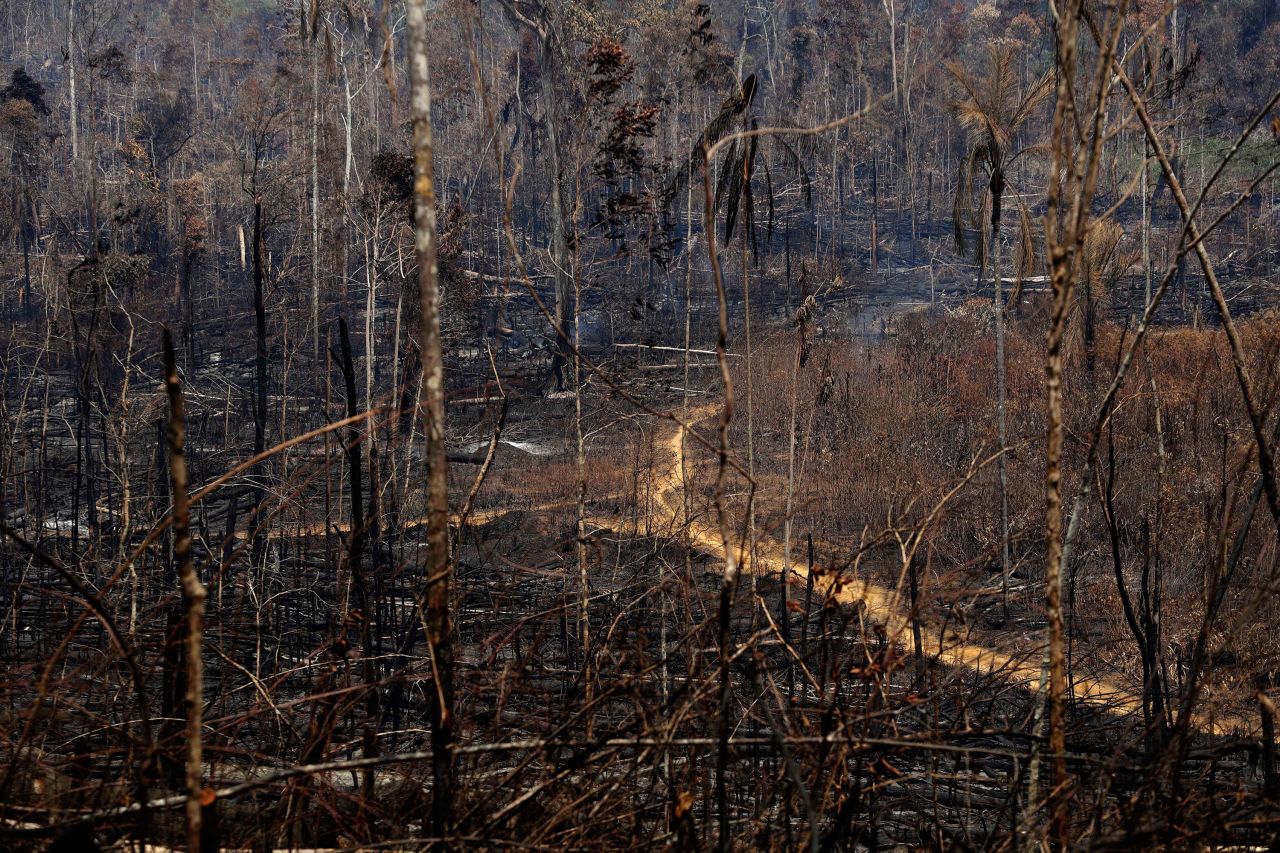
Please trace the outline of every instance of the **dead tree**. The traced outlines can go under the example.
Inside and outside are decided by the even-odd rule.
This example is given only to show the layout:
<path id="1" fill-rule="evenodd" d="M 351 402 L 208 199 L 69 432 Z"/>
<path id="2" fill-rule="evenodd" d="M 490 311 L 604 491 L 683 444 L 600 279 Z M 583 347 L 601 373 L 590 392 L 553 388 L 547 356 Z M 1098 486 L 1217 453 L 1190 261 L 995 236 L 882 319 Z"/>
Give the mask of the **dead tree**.
<path id="1" fill-rule="evenodd" d="M 433 782 L 431 825 L 434 838 L 443 839 L 450 829 L 453 791 L 453 657 L 450 592 L 453 571 L 449 552 L 447 463 L 444 436 L 445 424 L 443 358 L 440 324 L 439 268 L 437 259 L 436 200 L 433 179 L 433 147 L 427 25 L 425 0 L 411 0 L 407 5 L 408 43 L 413 134 L 415 238 L 420 309 L 420 360 L 424 374 L 417 408 L 426 433 L 427 495 L 427 560 L 425 568 L 426 633 L 433 676 L 430 707 Z"/>

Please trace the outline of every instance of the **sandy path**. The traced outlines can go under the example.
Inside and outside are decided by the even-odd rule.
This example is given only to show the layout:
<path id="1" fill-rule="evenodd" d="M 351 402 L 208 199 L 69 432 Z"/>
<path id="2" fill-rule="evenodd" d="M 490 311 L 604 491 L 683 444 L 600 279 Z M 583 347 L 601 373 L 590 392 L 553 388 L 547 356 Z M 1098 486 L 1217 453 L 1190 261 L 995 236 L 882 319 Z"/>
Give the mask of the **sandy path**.
<path id="1" fill-rule="evenodd" d="M 695 516 L 685 525 L 683 462 L 700 443 L 686 441 L 687 426 L 679 426 L 655 438 L 654 457 L 645 510 L 653 515 L 655 527 L 681 532 L 690 547 L 723 560 L 724 550 L 718 526 Z M 971 642 L 950 628 L 944 633 L 942 651 L 929 654 L 945 665 L 989 675 L 1002 672 L 1004 678 L 1035 690 L 1046 676 L 1041 667 L 1045 647 L 1016 654 Z M 889 637 L 900 643 L 910 636 L 909 612 L 899 591 L 876 583 L 865 577 L 848 579 L 833 594 L 834 599 L 844 605 L 863 604 L 865 619 L 883 627 Z M 1076 699 L 1117 714 L 1141 713 L 1141 700 L 1131 687 L 1105 677 L 1078 674 L 1071 688 Z M 561 500 L 524 507 L 478 509 L 469 516 L 469 524 L 481 526 L 516 512 L 536 513 L 573 508 L 574 502 Z M 755 572 L 783 575 L 785 566 L 781 545 L 761 537 L 753 562 Z M 1203 730 L 1224 733 L 1250 729 L 1243 720 L 1221 716 L 1214 722 L 1197 716 L 1197 723 Z M 802 588 L 807 584 L 809 571 L 803 561 L 792 561 L 790 582 Z M 592 513 L 586 521 L 597 528 L 619 530 L 619 518 Z M 718 412 L 718 405 L 709 405 L 690 411 L 690 424 L 702 421 Z M 923 616 L 920 630 L 936 642 L 940 627 Z M 834 581 L 815 575 L 815 588 L 826 598 Z M 304 535 L 323 535 L 323 524 L 304 528 Z M 405 528 L 426 524 L 426 517 L 402 522 Z M 710 512 L 694 512 L 703 518 L 710 517 Z M 457 524 L 458 518 L 451 515 L 450 524 Z M 345 533 L 347 525 L 335 527 Z"/>
<path id="2" fill-rule="evenodd" d="M 687 453 L 699 445 L 685 440 L 687 427 L 680 426 L 658 440 L 653 471 L 652 503 L 661 516 L 660 522 L 675 530 L 683 528 L 686 541 L 695 549 L 722 559 L 725 553 L 718 526 L 695 518 L 685 525 L 684 514 L 682 463 Z M 1016 655 L 968 641 L 950 629 L 945 633 L 942 653 L 932 653 L 941 663 L 987 674 L 1001 672 L 1010 682 L 1019 682 L 1034 690 L 1041 683 L 1043 646 L 1030 655 Z M 883 626 L 890 637 L 900 642 L 910 634 L 908 611 L 899 592 L 862 577 L 849 580 L 833 596 L 842 604 L 862 603 L 866 619 Z M 1118 714 L 1141 713 L 1141 699 L 1128 687 L 1106 678 L 1078 675 L 1072 689 L 1077 699 Z M 782 575 L 785 566 L 781 546 L 763 537 L 758 543 L 754 563 L 755 571 Z M 792 583 L 803 586 L 809 577 L 803 561 L 792 561 Z M 1240 720 L 1222 719 L 1211 727 L 1217 732 L 1240 728 Z M 717 408 L 705 407 L 691 412 L 691 424 L 705 418 Z M 815 577 L 815 588 L 826 594 L 833 582 L 820 576 Z M 923 622 L 921 630 L 937 639 L 939 626 Z M 1201 728 L 1209 728 L 1207 721 L 1201 721 Z"/>

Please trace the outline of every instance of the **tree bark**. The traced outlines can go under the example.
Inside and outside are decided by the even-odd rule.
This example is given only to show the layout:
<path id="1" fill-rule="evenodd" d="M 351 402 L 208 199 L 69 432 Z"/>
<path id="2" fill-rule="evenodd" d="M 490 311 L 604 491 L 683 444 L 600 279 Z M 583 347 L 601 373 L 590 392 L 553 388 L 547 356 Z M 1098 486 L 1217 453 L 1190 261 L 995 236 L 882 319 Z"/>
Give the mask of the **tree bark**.
<path id="1" fill-rule="evenodd" d="M 365 574 L 363 563 L 367 525 L 364 513 L 364 498 L 361 429 L 355 424 L 348 431 L 346 454 L 350 478 L 351 523 L 348 544 L 348 565 L 357 596 L 358 621 L 360 634 L 362 674 L 367 692 L 365 731 L 363 754 L 364 758 L 374 758 L 378 753 L 376 730 L 380 703 L 373 665 L 373 653 L 370 629 L 372 614 L 368 580 Z M 339 332 L 343 373 L 348 417 L 356 417 L 359 408 L 355 382 L 355 372 L 349 330 L 344 318 L 339 318 Z M 365 773 L 362 788 L 362 796 L 369 797 L 373 795 L 376 771 L 372 768 Z"/>
<path id="2" fill-rule="evenodd" d="M 170 334 L 166 329 L 163 335 L 165 382 L 169 405 L 169 422 L 167 436 L 169 472 L 172 490 L 174 541 L 174 555 L 177 563 L 185 616 L 184 633 L 186 678 L 185 703 L 187 753 L 185 779 L 187 797 L 185 814 L 188 851 L 202 850 L 202 741 L 203 687 L 202 644 L 206 591 L 196 572 L 191 555 L 190 512 L 187 469 L 185 459 L 185 424 L 182 389 Z"/>
<path id="3" fill-rule="evenodd" d="M 253 225 L 253 272 L 256 345 L 255 366 L 254 437 L 254 453 L 257 457 L 264 452 L 267 411 L 267 354 L 265 308 L 265 280 L 262 217 L 261 201 L 255 197 Z M 265 536 L 262 528 L 263 520 L 256 522 L 251 551 L 251 562 L 254 567 L 261 565 L 265 548 Z M 254 506 L 256 512 L 266 496 L 262 483 L 264 468 L 260 466 L 255 473 L 257 479 L 254 496 Z M 259 514 L 260 519 L 266 517 Z"/>
<path id="4" fill-rule="evenodd" d="M 992 239 L 995 323 L 996 327 L 996 355 L 998 438 L 1001 453 L 997 461 L 1001 508 L 1001 550 L 1002 602 L 1004 617 L 1009 616 L 1009 578 L 1011 558 L 1009 516 L 1007 465 L 1007 401 L 1005 345 L 1005 308 L 1003 303 L 1002 278 L 1000 263 L 1000 248 L 999 223 L 994 223 Z"/>
<path id="5" fill-rule="evenodd" d="M 411 112 L 413 129 L 415 229 L 420 307 L 420 346 L 423 377 L 418 407 L 426 435 L 428 533 L 426 575 L 427 621 L 426 630 L 434 681 L 429 717 L 432 734 L 432 835 L 443 840 L 450 828 L 453 793 L 453 658 L 450 592 L 452 577 L 448 537 L 447 463 L 444 440 L 445 420 L 436 219 L 436 200 L 433 182 L 433 147 L 427 35 L 426 0 L 410 0 L 407 4 L 408 55 L 411 89 Z"/>
<path id="6" fill-rule="evenodd" d="M 553 376 L 557 391 L 565 389 L 564 370 L 573 357 L 569 329 L 575 324 L 572 286 L 568 272 L 567 241 L 561 183 L 561 156 L 559 134 L 560 123 L 558 97 L 554 85 L 555 62 L 555 42 L 552 28 L 545 23 L 539 56 L 541 89 L 544 104 L 550 174 L 550 193 L 551 243 L 549 248 L 555 284 L 555 299 L 556 347 L 552 365 Z"/>

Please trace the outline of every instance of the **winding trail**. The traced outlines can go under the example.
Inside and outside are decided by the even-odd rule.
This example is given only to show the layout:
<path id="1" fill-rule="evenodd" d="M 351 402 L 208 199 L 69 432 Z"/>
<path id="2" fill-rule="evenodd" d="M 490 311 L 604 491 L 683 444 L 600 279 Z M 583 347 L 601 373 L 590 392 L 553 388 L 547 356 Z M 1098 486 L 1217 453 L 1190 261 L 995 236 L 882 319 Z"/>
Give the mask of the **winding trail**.
<path id="1" fill-rule="evenodd" d="M 687 454 L 697 444 L 685 440 L 688 427 L 681 425 L 656 441 L 651 498 L 659 522 L 681 531 L 690 547 L 723 560 L 725 555 L 718 527 L 706 521 L 707 512 L 695 512 L 686 525 L 683 497 Z M 1030 657 L 1038 662 L 1029 662 L 1028 654 L 1017 655 L 968 641 L 953 630 L 945 631 L 942 651 L 927 653 L 945 665 L 989 675 L 1000 673 L 1010 682 L 1021 683 L 1034 691 L 1047 678 L 1037 660 L 1043 657 L 1043 645 Z M 899 641 L 910 632 L 909 613 L 898 590 L 876 584 L 866 577 L 850 579 L 834 590 L 833 598 L 844 605 L 862 604 L 866 619 L 883 627 L 890 638 Z M 1118 715 L 1141 713 L 1141 699 L 1131 689 L 1107 678 L 1078 675 L 1071 687 L 1076 699 Z M 756 572 L 783 575 L 786 566 L 780 545 L 764 537 L 758 541 L 753 563 Z M 1201 729 L 1219 734 L 1239 727 L 1242 721 L 1224 717 L 1213 723 L 1196 718 Z M 793 561 L 791 583 L 806 584 L 809 572 L 803 561 Z M 714 405 L 690 411 L 690 424 L 697 423 L 719 408 Z M 831 595 L 834 581 L 815 575 L 815 589 Z M 924 621 L 920 627 L 937 639 L 940 626 Z"/>
<path id="2" fill-rule="evenodd" d="M 691 548 L 723 561 L 725 552 L 718 526 L 706 520 L 713 515 L 707 507 L 693 509 L 686 524 L 685 505 L 686 471 L 692 471 L 690 451 L 701 444 L 685 440 L 691 426 L 719 413 L 719 404 L 709 404 L 690 411 L 688 425 L 680 424 L 654 439 L 654 458 L 643 511 L 657 528 L 677 532 Z M 944 665 L 988 676 L 1001 675 L 1009 683 L 1037 691 L 1048 677 L 1040 664 L 1045 648 L 1043 644 L 1030 651 L 1012 653 L 972 641 L 921 614 L 921 630 L 935 645 L 942 631 L 941 651 L 924 652 Z M 814 589 L 846 606 L 862 605 L 863 618 L 882 627 L 891 640 L 901 643 L 911 630 L 910 613 L 899 590 L 877 584 L 867 577 L 833 579 L 814 574 Z M 1069 688 L 1075 699 L 1116 715 L 1141 714 L 1141 699 L 1131 688 L 1107 677 L 1078 673 Z M 573 501 L 558 500 L 522 507 L 477 509 L 468 517 L 471 525 L 482 526 L 517 512 L 539 513 L 573 508 Z M 783 576 L 786 564 L 780 544 L 766 537 L 758 538 L 752 564 L 756 572 Z M 1198 713 L 1194 722 L 1204 733 L 1223 734 L 1251 730 L 1251 725 L 1235 715 L 1210 718 Z M 620 531 L 619 518 L 592 512 L 586 521 L 599 528 Z M 792 561 L 790 582 L 800 587 L 807 585 L 809 570 L 803 561 Z M 306 527 L 303 534 L 318 535 L 325 533 L 323 524 Z M 401 522 L 405 528 L 427 524 L 426 517 Z M 333 525 L 335 532 L 347 532 L 348 525 Z M 620 498 L 622 494 L 609 494 L 606 499 Z M 451 526 L 460 520 L 451 515 Z"/>

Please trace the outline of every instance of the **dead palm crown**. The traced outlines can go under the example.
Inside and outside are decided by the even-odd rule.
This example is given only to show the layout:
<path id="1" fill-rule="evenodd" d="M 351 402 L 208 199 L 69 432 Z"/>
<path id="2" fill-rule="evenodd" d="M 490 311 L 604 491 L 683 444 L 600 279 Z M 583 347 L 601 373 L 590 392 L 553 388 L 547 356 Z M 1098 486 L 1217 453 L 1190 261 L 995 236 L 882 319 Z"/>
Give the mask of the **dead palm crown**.
<path id="1" fill-rule="evenodd" d="M 723 242 L 730 242 L 740 215 L 745 222 L 745 239 L 749 240 L 754 255 L 757 251 L 756 234 L 756 198 L 753 186 L 758 167 L 764 181 L 766 211 L 766 236 L 772 236 L 776 193 L 768 158 L 758 157 L 762 137 L 768 139 L 776 156 L 799 184 L 806 205 L 811 203 L 811 180 L 798 151 L 781 136 L 772 135 L 767 137 L 755 136 L 734 139 L 728 145 L 716 173 L 713 206 L 717 213 L 723 213 Z M 699 166 L 708 150 L 732 131 L 735 123 L 740 122 L 739 132 L 748 133 L 760 129 L 759 117 L 751 110 L 758 87 L 756 75 L 752 74 L 743 81 L 739 91 L 725 100 L 716 116 L 706 127 L 691 150 L 687 159 L 676 171 L 666 191 L 668 205 Z"/>
<path id="2" fill-rule="evenodd" d="M 947 68 L 962 90 L 962 97 L 955 105 L 957 119 L 967 135 L 968 150 L 960 165 L 954 208 L 954 234 L 957 251 L 966 254 L 965 227 L 973 227 L 980 237 L 976 253 L 980 280 L 985 272 L 989 240 L 998 239 L 1001 224 L 1003 195 L 1008 185 L 1010 169 L 1022 155 L 1039 150 L 1040 146 L 1019 147 L 1018 132 L 1052 91 L 1052 75 L 1047 73 L 1036 80 L 1025 90 L 1019 87 L 1013 48 L 993 45 L 988 49 L 986 74 L 974 75 L 953 60 L 946 63 Z M 1029 214 L 1020 202 L 1019 277 L 1035 264 Z M 982 225 L 983 216 L 988 212 L 991 224 L 990 239 Z M 974 191 L 980 178 L 986 178 L 987 187 Z"/>
<path id="3" fill-rule="evenodd" d="M 1096 346 L 1097 326 L 1110 300 L 1110 294 L 1129 268 L 1140 259 L 1140 253 L 1124 246 L 1124 228 L 1111 218 L 1105 217 L 1092 223 L 1085 236 L 1079 256 L 1079 282 L 1081 292 L 1078 303 L 1083 313 L 1082 329 L 1086 375 L 1092 382 L 1096 363 Z"/>

